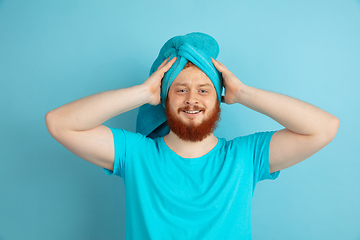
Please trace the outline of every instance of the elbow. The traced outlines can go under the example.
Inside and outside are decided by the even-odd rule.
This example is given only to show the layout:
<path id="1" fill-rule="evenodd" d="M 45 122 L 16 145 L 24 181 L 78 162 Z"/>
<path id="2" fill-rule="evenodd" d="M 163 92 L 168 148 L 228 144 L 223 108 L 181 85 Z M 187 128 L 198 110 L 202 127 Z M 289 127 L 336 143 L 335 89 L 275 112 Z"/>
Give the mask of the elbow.
<path id="1" fill-rule="evenodd" d="M 340 121 L 337 117 L 333 116 L 329 121 L 324 131 L 324 135 L 327 142 L 330 143 L 335 137 L 338 131 L 340 125 Z"/>
<path id="2" fill-rule="evenodd" d="M 340 120 L 336 117 L 334 115 L 332 122 L 332 127 L 331 127 L 333 134 L 333 136 L 334 138 L 337 133 L 340 125 Z"/>
<path id="3" fill-rule="evenodd" d="M 50 135 L 54 137 L 57 127 L 56 126 L 56 120 L 55 122 L 56 118 L 54 116 L 53 112 L 51 111 L 47 113 L 46 113 L 45 117 L 45 121 L 47 129 L 50 134 Z"/>
<path id="4" fill-rule="evenodd" d="M 46 112 L 45 119 L 45 123 L 48 130 L 51 135 L 52 123 L 52 115 L 51 111 L 47 113 Z"/>
<path id="5" fill-rule="evenodd" d="M 51 111 L 50 111 L 48 112 L 47 112 L 45 116 L 45 121 L 47 125 L 50 120 L 52 113 L 51 115 Z"/>

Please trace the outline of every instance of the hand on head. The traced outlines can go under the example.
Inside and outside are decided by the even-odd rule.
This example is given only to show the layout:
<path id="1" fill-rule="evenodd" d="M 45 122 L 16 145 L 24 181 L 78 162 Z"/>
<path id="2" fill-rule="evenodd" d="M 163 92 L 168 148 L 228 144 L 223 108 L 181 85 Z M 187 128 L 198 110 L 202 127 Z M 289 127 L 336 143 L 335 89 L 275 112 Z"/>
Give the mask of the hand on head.
<path id="1" fill-rule="evenodd" d="M 211 59 L 215 67 L 218 71 L 222 73 L 223 81 L 223 85 L 225 89 L 225 96 L 222 97 L 222 102 L 226 103 L 227 104 L 233 104 L 239 102 L 238 99 L 239 93 L 241 90 L 245 85 L 230 71 L 225 67 L 225 65 L 216 60 L 212 58 Z"/>
<path id="2" fill-rule="evenodd" d="M 150 93 L 150 97 L 148 103 L 152 105 L 157 105 L 161 103 L 161 99 L 160 95 L 161 89 L 161 82 L 164 75 L 171 67 L 176 60 L 176 57 L 175 57 L 169 61 L 168 62 L 169 58 L 166 59 L 158 68 L 142 85 L 146 87 Z"/>

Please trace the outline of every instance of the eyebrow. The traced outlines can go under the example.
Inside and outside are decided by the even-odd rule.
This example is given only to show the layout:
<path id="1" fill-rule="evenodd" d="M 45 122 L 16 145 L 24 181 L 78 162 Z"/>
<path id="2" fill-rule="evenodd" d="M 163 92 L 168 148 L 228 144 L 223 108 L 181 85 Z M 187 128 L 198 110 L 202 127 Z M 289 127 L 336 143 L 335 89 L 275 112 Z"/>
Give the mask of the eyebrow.
<path id="1" fill-rule="evenodd" d="M 198 87 L 211 87 L 214 85 L 207 83 L 203 84 L 199 84 Z M 185 83 L 176 83 L 175 86 L 187 86 L 187 84 Z"/>

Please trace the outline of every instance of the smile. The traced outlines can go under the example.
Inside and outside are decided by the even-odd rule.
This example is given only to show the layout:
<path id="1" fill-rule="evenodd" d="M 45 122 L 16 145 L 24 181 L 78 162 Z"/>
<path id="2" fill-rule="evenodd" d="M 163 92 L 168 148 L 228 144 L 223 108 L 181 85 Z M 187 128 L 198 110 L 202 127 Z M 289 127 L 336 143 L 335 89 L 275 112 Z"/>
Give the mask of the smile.
<path id="1" fill-rule="evenodd" d="M 196 114 L 200 112 L 201 112 L 201 110 L 198 110 L 194 111 L 184 111 L 185 113 L 192 114 Z"/>

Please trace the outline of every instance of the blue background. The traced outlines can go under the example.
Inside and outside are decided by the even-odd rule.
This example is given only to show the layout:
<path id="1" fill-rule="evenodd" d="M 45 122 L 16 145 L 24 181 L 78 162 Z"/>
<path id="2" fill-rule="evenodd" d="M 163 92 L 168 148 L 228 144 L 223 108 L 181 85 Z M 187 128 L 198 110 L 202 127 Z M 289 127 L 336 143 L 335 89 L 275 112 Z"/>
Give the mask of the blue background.
<path id="1" fill-rule="evenodd" d="M 337 116 L 341 123 L 337 136 L 327 147 L 307 160 L 282 172 L 276 181 L 265 181 L 258 184 L 253 201 L 253 236 L 255 240 L 272 239 L 285 240 L 334 239 L 360 240 L 360 160 L 357 153 L 359 148 L 360 30 L 360 0 L 242 1 L 189 0 L 177 1 L 109 1 L 64 0 L 60 1 L 37 0 L 29 1 L 0 1 L 0 240 L 37 239 L 125 239 L 125 192 L 122 178 L 105 176 L 102 169 L 83 160 L 71 153 L 54 140 L 47 131 L 44 118 L 48 111 L 72 101 L 99 92 L 141 84 L 147 77 L 151 65 L 165 41 L 174 36 L 199 31 L 212 35 L 220 45 L 219 59 L 245 84 L 295 97 L 317 106 Z M 276 130 L 282 127 L 271 119 L 240 105 L 222 106 L 222 120 L 216 132 L 217 136 L 229 139 L 258 131 Z M 136 109 L 109 120 L 105 125 L 135 131 Z"/>

